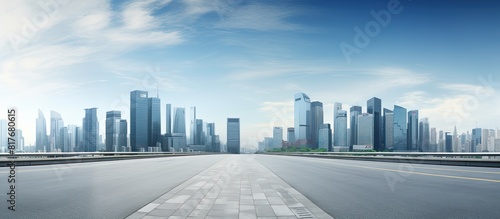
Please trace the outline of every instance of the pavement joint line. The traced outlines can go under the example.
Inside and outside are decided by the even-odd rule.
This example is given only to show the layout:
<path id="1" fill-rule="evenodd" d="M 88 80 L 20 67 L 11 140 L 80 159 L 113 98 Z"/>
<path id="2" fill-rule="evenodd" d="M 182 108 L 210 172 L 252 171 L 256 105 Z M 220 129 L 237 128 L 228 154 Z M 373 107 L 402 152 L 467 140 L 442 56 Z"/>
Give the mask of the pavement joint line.
<path id="1" fill-rule="evenodd" d="M 333 218 L 267 168 L 254 159 L 253 155 L 231 155 L 182 183 L 132 214 L 126 218 L 151 218 L 155 217 L 172 218 L 259 218 L 263 217 L 282 218 Z M 148 210 L 145 215 L 144 209 Z"/>

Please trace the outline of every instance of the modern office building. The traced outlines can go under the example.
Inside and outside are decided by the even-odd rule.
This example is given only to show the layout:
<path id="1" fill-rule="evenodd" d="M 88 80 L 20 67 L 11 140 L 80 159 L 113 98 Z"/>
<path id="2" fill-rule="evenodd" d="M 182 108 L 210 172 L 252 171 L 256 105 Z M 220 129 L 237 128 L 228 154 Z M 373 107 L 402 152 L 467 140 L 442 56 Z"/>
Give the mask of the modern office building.
<path id="1" fill-rule="evenodd" d="M 383 151 L 384 149 L 382 143 L 383 128 L 382 123 L 382 103 L 381 99 L 374 97 L 367 101 L 367 111 L 368 113 L 373 115 L 374 125 L 373 129 L 374 131 L 374 142 L 373 144 L 374 150 L 379 151 Z"/>
<path id="2" fill-rule="evenodd" d="M 171 134 L 172 132 L 172 115 L 171 113 L 172 111 L 171 106 L 172 108 L 171 104 L 166 104 L 166 129 L 165 133 L 167 134 Z"/>
<path id="3" fill-rule="evenodd" d="M 393 145 L 394 151 L 406 151 L 408 150 L 407 133 L 407 109 L 400 106 L 394 105 L 393 116 L 394 123 L 393 130 L 394 134 L 393 135 Z"/>
<path id="4" fill-rule="evenodd" d="M 348 145 L 347 120 L 347 114 L 346 110 L 338 109 L 334 120 L 335 124 L 334 125 L 335 128 L 334 133 L 333 146 L 347 147 Z"/>
<path id="5" fill-rule="evenodd" d="M 186 129 L 185 120 L 186 122 L 185 113 L 185 108 L 180 108 L 174 107 L 174 114 L 173 129 L 173 133 L 183 134 L 186 135 Z"/>
<path id="6" fill-rule="evenodd" d="M 322 148 L 328 151 L 332 151 L 332 130 L 330 124 L 326 123 L 328 124 L 322 124 L 319 133 L 319 141 L 318 148 Z"/>
<path id="7" fill-rule="evenodd" d="M 8 124 L 7 120 L 3 119 L 0 119 L 0 152 L 6 153 L 5 152 L 7 151 L 8 143 L 8 137 L 7 132 L 8 134 Z"/>
<path id="8" fill-rule="evenodd" d="M 36 151 L 39 152 L 46 151 L 49 145 L 48 142 L 46 126 L 46 121 L 42 111 L 39 108 L 38 113 L 38 117 L 36 120 Z"/>
<path id="9" fill-rule="evenodd" d="M 273 148 L 282 148 L 283 140 L 283 128 L 281 127 L 274 127 L 273 130 Z"/>
<path id="10" fill-rule="evenodd" d="M 54 111 L 51 111 L 51 125 L 50 130 L 51 128 L 50 137 L 50 144 L 49 151 L 47 152 L 58 151 L 62 151 L 63 144 L 61 141 L 60 134 L 61 130 L 64 126 L 64 124 L 61 116 L 58 112 Z"/>
<path id="11" fill-rule="evenodd" d="M 97 151 L 97 147 L 99 142 L 99 125 L 97 115 L 97 108 L 87 108 L 89 109 L 85 109 L 85 116 L 83 119 L 83 141 L 82 150 L 80 151 L 87 152 L 93 152 Z"/>
<path id="12" fill-rule="evenodd" d="M 312 148 L 317 148 L 318 146 L 318 142 L 320 126 L 322 125 L 324 121 L 323 104 L 322 102 L 315 101 L 311 103 L 311 144 Z"/>
<path id="13" fill-rule="evenodd" d="M 230 153 L 235 154 L 239 154 L 240 152 L 240 119 L 238 118 L 228 118 L 227 121 L 227 152 Z"/>
<path id="14" fill-rule="evenodd" d="M 473 152 L 482 152 L 480 151 L 476 151 L 476 147 L 477 149 L 478 145 L 481 145 L 482 143 L 482 129 L 480 128 L 475 128 L 472 130 L 471 141 L 471 146 L 470 151 Z"/>
<path id="15" fill-rule="evenodd" d="M 205 137 L 204 130 L 204 123 L 202 119 L 196 119 L 195 122 L 195 128 L 194 143 L 197 145 L 204 145 L 204 135 Z"/>
<path id="16" fill-rule="evenodd" d="M 127 124 L 126 120 L 121 119 L 121 111 L 107 111 L 106 114 L 106 131 L 105 139 L 106 151 L 111 152 L 120 152 L 123 146 L 127 147 Z"/>
<path id="17" fill-rule="evenodd" d="M 148 93 L 149 92 L 145 91 L 136 90 L 131 92 L 130 97 L 130 146 L 132 151 L 147 151 L 150 127 L 149 129 L 148 125 L 149 114 L 148 105 Z"/>
<path id="18" fill-rule="evenodd" d="M 430 137 L 430 149 L 431 147 L 430 151 L 433 152 L 437 152 L 438 150 L 437 132 L 436 128 L 431 128 Z"/>
<path id="19" fill-rule="evenodd" d="M 196 137 L 197 130 L 196 129 L 197 125 L 196 124 L 196 107 L 194 106 L 193 105 L 190 109 L 190 138 L 189 142 L 191 145 L 195 145 L 197 144 Z"/>
<path id="20" fill-rule="evenodd" d="M 289 127 L 288 129 L 287 127 L 287 141 L 290 146 L 294 144 L 295 142 L 295 132 L 293 127 Z"/>
<path id="21" fill-rule="evenodd" d="M 384 140 L 383 138 L 384 148 L 387 150 L 393 150 L 394 148 L 394 122 L 394 115 L 392 110 L 386 109 L 384 107 L 384 114 L 383 118 L 384 118 L 383 124 L 384 128 Z"/>
<path id="22" fill-rule="evenodd" d="M 373 114 L 364 113 L 358 117 L 358 136 L 357 145 L 366 145 L 373 146 L 375 137 L 374 135 L 375 133 L 374 129 L 375 117 Z"/>
<path id="23" fill-rule="evenodd" d="M 302 93 L 296 93 L 294 101 L 294 123 L 295 139 L 298 145 L 296 146 L 309 146 L 310 140 L 311 113 L 311 103 L 310 99 L 306 94 Z"/>
<path id="24" fill-rule="evenodd" d="M 350 151 L 352 151 L 352 147 L 353 145 L 357 145 L 357 139 L 358 135 L 357 132 L 358 120 L 358 116 L 362 114 L 362 107 L 360 106 L 352 106 L 350 109 Z"/>
<path id="25" fill-rule="evenodd" d="M 207 123 L 206 126 L 206 137 L 205 141 L 206 149 L 207 152 L 220 152 L 220 145 L 217 144 L 217 141 L 215 133 L 215 123 Z"/>
<path id="26" fill-rule="evenodd" d="M 418 125 L 419 120 L 418 115 L 418 110 L 413 110 L 408 112 L 408 129 L 407 133 L 408 149 L 410 151 L 420 151 L 420 148 L 418 144 Z"/>
<path id="27" fill-rule="evenodd" d="M 430 152 L 430 132 L 429 119 L 427 118 L 422 118 L 420 121 L 419 125 L 419 129 L 418 134 L 419 132 L 419 139 L 418 137 L 420 149 L 419 151 L 424 152 Z M 455 149 L 458 150 L 458 149 L 459 148 Z"/>
<path id="28" fill-rule="evenodd" d="M 453 136 L 448 132 L 446 132 L 445 135 L 445 152 L 453 152 L 452 146 Z"/>
<path id="29" fill-rule="evenodd" d="M 444 131 L 442 130 L 439 131 L 439 136 L 438 145 L 437 152 L 445 152 L 445 140 Z"/>
<path id="30" fill-rule="evenodd" d="M 160 142 L 161 132 L 161 110 L 160 112 L 161 103 L 160 99 L 157 97 L 151 97 L 149 98 L 148 99 L 148 135 L 149 133 L 148 140 L 148 146 L 151 147 L 157 147 Z"/>

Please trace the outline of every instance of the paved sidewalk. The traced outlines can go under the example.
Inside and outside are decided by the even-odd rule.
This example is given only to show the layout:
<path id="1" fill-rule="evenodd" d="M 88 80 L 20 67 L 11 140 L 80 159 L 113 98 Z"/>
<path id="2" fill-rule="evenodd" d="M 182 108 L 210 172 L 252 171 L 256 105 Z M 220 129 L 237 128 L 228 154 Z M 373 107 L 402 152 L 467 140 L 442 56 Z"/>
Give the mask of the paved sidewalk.
<path id="1" fill-rule="evenodd" d="M 228 218 L 267 218 L 332 218 L 309 200 L 254 159 L 252 155 L 230 155 L 225 159 L 183 183 L 137 211 L 126 218 L 131 219 L 142 218 L 146 219 L 169 218 L 173 219 L 198 218 Z"/>

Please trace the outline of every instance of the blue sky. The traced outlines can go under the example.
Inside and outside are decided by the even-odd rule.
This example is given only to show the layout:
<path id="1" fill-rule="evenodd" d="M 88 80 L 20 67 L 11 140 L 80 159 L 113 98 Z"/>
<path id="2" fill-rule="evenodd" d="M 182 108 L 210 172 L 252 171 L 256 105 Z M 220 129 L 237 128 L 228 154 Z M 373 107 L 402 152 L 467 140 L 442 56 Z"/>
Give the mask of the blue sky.
<path id="1" fill-rule="evenodd" d="M 19 109 L 19 128 L 24 130 L 27 144 L 34 144 L 37 109 L 42 109 L 49 122 L 51 110 L 59 112 L 66 124 L 81 125 L 84 108 L 97 107 L 101 130 L 104 134 L 105 111 L 121 110 L 124 118 L 129 118 L 129 92 L 136 89 L 147 90 L 154 96 L 158 82 L 163 116 L 166 102 L 176 107 L 197 106 L 198 117 L 216 124 L 216 132 L 225 140 L 226 117 L 241 117 L 242 146 L 255 147 L 258 140 L 272 135 L 272 126 L 293 127 L 293 95 L 300 91 L 325 104 L 325 122 L 332 123 L 333 102 L 342 102 L 345 109 L 352 105 L 361 105 L 365 111 L 366 100 L 374 96 L 381 98 L 385 107 L 391 109 L 394 103 L 410 109 L 421 109 L 420 118 L 429 117 L 431 126 L 450 132 L 456 123 L 460 132 L 465 132 L 476 126 L 495 129 L 500 123 L 499 103 L 500 73 L 500 5 L 491 1 L 425 1 L 421 0 L 381 1 L 318 1 L 297 0 L 283 1 L 205 0 L 85 1 L 66 0 L 48 7 L 28 1 L 0 1 L 0 75 L 1 109 L 16 105 Z M 343 42 L 355 46 L 356 26 L 364 32 L 367 24 L 377 21 L 370 12 L 388 11 L 395 3 L 399 13 L 391 15 L 390 21 L 369 38 L 369 43 L 347 59 L 340 46 Z"/>

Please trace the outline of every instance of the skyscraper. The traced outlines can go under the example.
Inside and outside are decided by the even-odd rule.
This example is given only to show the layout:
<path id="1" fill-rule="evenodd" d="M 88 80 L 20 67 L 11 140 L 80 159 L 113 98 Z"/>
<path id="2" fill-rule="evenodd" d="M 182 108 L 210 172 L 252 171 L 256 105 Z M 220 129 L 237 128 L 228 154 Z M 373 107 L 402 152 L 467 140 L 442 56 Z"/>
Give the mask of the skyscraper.
<path id="1" fill-rule="evenodd" d="M 166 104 L 166 129 L 165 133 L 167 134 L 171 134 L 172 132 L 172 124 L 171 120 L 172 122 L 171 108 L 171 104 Z"/>
<path id="2" fill-rule="evenodd" d="M 99 140 L 99 125 L 97 115 L 97 108 L 87 108 L 89 109 L 85 109 L 85 116 L 83 119 L 83 150 L 80 151 L 87 152 L 93 152 L 97 151 L 97 148 Z"/>
<path id="3" fill-rule="evenodd" d="M 179 108 L 175 107 L 174 110 L 174 116 L 173 129 L 173 133 L 182 134 L 186 135 L 186 129 L 185 120 L 186 122 L 185 115 L 185 108 Z"/>
<path id="4" fill-rule="evenodd" d="M 408 150 L 407 133 L 407 110 L 404 108 L 400 106 L 394 105 L 393 115 L 394 123 L 394 131 L 393 140 L 394 150 L 399 151 L 406 151 Z"/>
<path id="5" fill-rule="evenodd" d="M 235 154 L 239 154 L 240 152 L 240 119 L 238 118 L 228 118 L 227 121 L 227 152 L 230 153 Z"/>
<path id="6" fill-rule="evenodd" d="M 339 122 L 337 122 L 337 118 L 339 110 L 342 110 L 342 104 L 337 102 L 334 103 L 333 121 L 333 146 L 338 146 L 337 143 L 337 142 L 340 137 L 338 136 L 339 132 L 339 127 L 338 129 Z"/>
<path id="7" fill-rule="evenodd" d="M 160 109 L 161 105 L 160 100 L 158 97 L 152 97 L 148 98 L 148 135 L 149 133 L 148 142 L 148 146 L 152 147 L 156 147 L 159 142 L 160 142 L 161 130 L 161 113 Z"/>
<path id="8" fill-rule="evenodd" d="M 127 125 L 128 127 L 127 120 L 123 119 L 121 119 L 119 125 L 118 145 L 119 146 L 122 148 L 124 147 L 128 147 L 128 142 L 127 135 L 128 137 L 128 132 Z"/>
<path id="9" fill-rule="evenodd" d="M 121 112 L 119 111 L 109 111 L 107 112 L 106 113 L 106 128 L 105 133 L 106 131 L 105 139 L 106 151 L 109 152 L 117 152 L 120 150 L 121 146 L 125 146 L 119 144 L 120 126 L 121 116 Z"/>
<path id="10" fill-rule="evenodd" d="M 347 147 L 347 136 L 348 138 L 347 129 L 347 114 L 346 110 L 338 109 L 334 120 L 335 124 L 334 125 L 335 130 L 334 131 L 334 135 L 333 146 L 336 146 Z"/>
<path id="11" fill-rule="evenodd" d="M 382 143 L 382 136 L 383 132 L 382 121 L 381 115 L 382 117 L 382 103 L 381 99 L 374 97 L 367 101 L 367 111 L 368 113 L 373 115 L 374 125 L 374 140 L 373 147 L 374 145 L 374 150 L 379 151 L 383 151 L 384 149 Z"/>
<path id="12" fill-rule="evenodd" d="M 273 130 L 273 148 L 282 148 L 283 134 L 283 128 L 281 127 L 274 127 Z"/>
<path id="13" fill-rule="evenodd" d="M 7 151 L 8 143 L 8 134 L 7 136 L 8 130 L 8 124 L 7 120 L 3 119 L 0 119 L 0 150 L 1 152 L 5 152 Z"/>
<path id="14" fill-rule="evenodd" d="M 195 121 L 195 125 L 194 144 L 197 145 L 203 145 L 204 143 L 204 137 L 203 128 L 204 128 L 203 124 L 204 124 L 202 119 L 196 119 Z"/>
<path id="15" fill-rule="evenodd" d="M 419 127 L 419 142 L 420 150 L 418 151 L 425 152 L 429 152 L 430 150 L 430 135 L 429 124 L 429 120 L 428 118 L 424 118 L 420 120 Z"/>
<path id="16" fill-rule="evenodd" d="M 374 134 L 374 125 L 375 121 L 374 120 L 375 116 L 372 114 L 364 113 L 358 117 L 358 145 L 368 145 L 373 146 L 375 137 Z"/>
<path id="17" fill-rule="evenodd" d="M 293 127 L 289 127 L 288 129 L 287 127 L 287 140 L 289 145 L 293 145 L 295 142 L 295 132 Z"/>
<path id="18" fill-rule="evenodd" d="M 149 92 L 145 91 L 136 90 L 131 92 L 130 97 L 130 145 L 132 151 L 147 151 L 149 132 L 150 128 L 148 126 L 149 113 L 148 108 L 148 93 Z"/>
<path id="19" fill-rule="evenodd" d="M 48 144 L 47 134 L 46 125 L 46 121 L 44 117 L 43 113 L 39 108 L 38 113 L 38 117 L 36 120 L 36 151 L 43 151 L 47 150 Z"/>
<path id="20" fill-rule="evenodd" d="M 191 145 L 195 145 L 196 143 L 196 132 L 197 134 L 196 127 L 196 108 L 197 107 L 193 106 L 191 108 L 191 114 L 190 119 L 191 117 L 190 126 L 190 143 Z"/>
<path id="21" fill-rule="evenodd" d="M 392 110 L 386 109 L 384 107 L 384 120 L 383 124 L 384 128 L 384 148 L 388 150 L 393 150 L 394 144 L 394 115 Z"/>
<path id="22" fill-rule="evenodd" d="M 452 147 L 453 136 L 448 132 L 446 132 L 445 135 L 445 152 L 453 152 Z"/>
<path id="23" fill-rule="evenodd" d="M 62 143 L 60 140 L 60 132 L 64 125 L 61 115 L 57 112 L 55 111 L 51 111 L 51 123 L 50 144 L 49 151 L 62 151 Z"/>
<path id="24" fill-rule="evenodd" d="M 206 151 L 209 152 L 220 152 L 220 148 L 217 147 L 216 137 L 215 132 L 215 123 L 207 123 L 206 126 L 206 131 L 207 129 L 205 144 L 207 147 Z"/>
<path id="25" fill-rule="evenodd" d="M 317 148 L 318 146 L 318 142 L 320 126 L 322 125 L 324 120 L 323 107 L 323 103 L 321 102 L 316 101 L 311 103 L 311 144 L 312 148 Z"/>
<path id="26" fill-rule="evenodd" d="M 362 114 L 362 107 L 360 106 L 352 106 L 350 109 L 350 151 L 352 151 L 352 146 L 357 144 L 358 132 L 357 134 L 358 128 L 357 130 L 358 122 L 358 116 Z"/>
<path id="27" fill-rule="evenodd" d="M 471 143 L 471 152 L 482 152 L 476 150 L 477 146 L 481 144 L 482 143 L 481 139 L 482 135 L 482 129 L 480 128 L 475 128 L 472 130 Z"/>
<path id="28" fill-rule="evenodd" d="M 306 94 L 302 93 L 295 94 L 294 111 L 294 123 L 295 139 L 299 147 L 300 146 L 304 146 L 309 145 L 310 138 L 311 110 L 311 103 L 310 99 Z"/>
<path id="29" fill-rule="evenodd" d="M 322 148 L 327 150 L 328 151 L 332 151 L 332 132 L 330 124 L 326 123 L 328 124 L 322 124 L 319 133 L 319 141 L 318 148 Z"/>
<path id="30" fill-rule="evenodd" d="M 407 139 L 408 143 L 408 150 L 413 151 L 420 151 L 420 148 L 418 144 L 418 120 L 419 122 L 418 115 L 418 110 L 413 110 L 408 112 L 408 131 L 407 135 L 408 135 Z"/>
<path id="31" fill-rule="evenodd" d="M 438 145 L 437 152 L 445 152 L 445 140 L 444 131 L 442 130 L 439 131 L 439 136 Z"/>
<path id="32" fill-rule="evenodd" d="M 438 145 L 437 140 L 437 132 L 436 128 L 431 128 L 430 139 L 430 146 L 431 150 L 429 151 L 433 152 L 437 152 L 438 151 L 437 146 Z"/>

